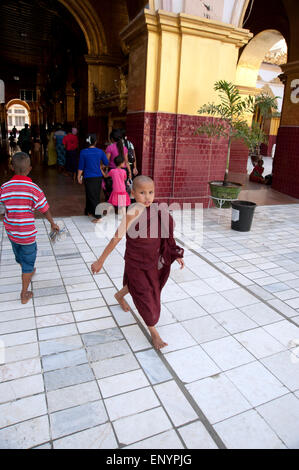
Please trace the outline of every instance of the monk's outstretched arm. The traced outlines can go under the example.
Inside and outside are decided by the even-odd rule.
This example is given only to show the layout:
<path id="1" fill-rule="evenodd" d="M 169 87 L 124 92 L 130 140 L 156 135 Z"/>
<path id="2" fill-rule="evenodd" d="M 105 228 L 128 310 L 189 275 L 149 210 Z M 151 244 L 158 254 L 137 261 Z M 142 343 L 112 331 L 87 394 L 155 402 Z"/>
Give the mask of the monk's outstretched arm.
<path id="1" fill-rule="evenodd" d="M 97 261 L 96 261 L 91 265 L 91 269 L 93 274 L 100 272 L 106 259 L 114 249 L 126 233 L 130 224 L 132 223 L 135 218 L 139 215 L 139 211 L 134 211 L 134 213 L 127 213 L 125 217 L 122 220 L 116 232 L 100 256 Z"/>

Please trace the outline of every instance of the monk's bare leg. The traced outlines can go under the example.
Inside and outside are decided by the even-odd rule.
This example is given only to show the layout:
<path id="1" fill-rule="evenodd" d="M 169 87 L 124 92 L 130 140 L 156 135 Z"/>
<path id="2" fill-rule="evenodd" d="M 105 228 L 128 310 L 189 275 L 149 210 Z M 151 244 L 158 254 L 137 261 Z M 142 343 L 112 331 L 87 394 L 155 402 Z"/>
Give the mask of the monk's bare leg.
<path id="1" fill-rule="evenodd" d="M 168 346 L 168 344 L 167 343 L 163 341 L 155 327 L 152 327 L 148 326 L 148 328 L 150 332 L 153 344 L 156 350 L 157 349 L 161 349 L 166 346 Z"/>
<path id="2" fill-rule="evenodd" d="M 125 312 L 130 310 L 130 307 L 124 298 L 124 296 L 128 294 L 129 292 L 127 285 L 126 285 L 119 291 L 114 295 L 115 298 Z"/>

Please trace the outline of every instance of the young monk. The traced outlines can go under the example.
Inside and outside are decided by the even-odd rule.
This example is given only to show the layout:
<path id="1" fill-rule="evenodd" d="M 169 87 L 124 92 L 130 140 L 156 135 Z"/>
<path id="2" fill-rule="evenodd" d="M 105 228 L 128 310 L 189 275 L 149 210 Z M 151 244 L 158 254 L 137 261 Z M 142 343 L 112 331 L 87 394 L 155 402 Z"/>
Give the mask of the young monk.
<path id="1" fill-rule="evenodd" d="M 133 181 L 132 194 L 137 203 L 130 206 L 117 231 L 97 261 L 93 263 L 91 267 L 93 274 L 97 273 L 101 270 L 106 259 L 122 238 L 126 232 L 125 272 L 124 270 L 123 288 L 114 296 L 124 311 L 131 310 L 124 298 L 130 292 L 137 309 L 148 327 L 155 348 L 160 349 L 168 345 L 161 338 L 155 327 L 160 317 L 161 301 L 161 291 L 169 276 L 172 262 L 176 260 L 183 269 L 184 265 L 183 255 L 184 250 L 176 245 L 173 235 L 173 219 L 165 208 L 160 211 L 157 204 L 153 204 L 154 198 L 154 183 L 152 179 L 146 176 L 138 176 Z"/>

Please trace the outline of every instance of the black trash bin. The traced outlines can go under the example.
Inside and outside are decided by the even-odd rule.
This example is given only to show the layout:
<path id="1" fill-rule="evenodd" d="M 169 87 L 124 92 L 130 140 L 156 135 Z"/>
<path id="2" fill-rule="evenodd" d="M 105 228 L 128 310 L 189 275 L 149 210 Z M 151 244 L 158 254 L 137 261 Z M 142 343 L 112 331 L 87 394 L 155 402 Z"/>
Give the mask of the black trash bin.
<path id="1" fill-rule="evenodd" d="M 231 201 L 232 211 L 231 228 L 237 231 L 244 232 L 250 231 L 251 226 L 256 205 L 255 203 L 247 201 L 243 201 L 237 200 L 237 201 Z"/>

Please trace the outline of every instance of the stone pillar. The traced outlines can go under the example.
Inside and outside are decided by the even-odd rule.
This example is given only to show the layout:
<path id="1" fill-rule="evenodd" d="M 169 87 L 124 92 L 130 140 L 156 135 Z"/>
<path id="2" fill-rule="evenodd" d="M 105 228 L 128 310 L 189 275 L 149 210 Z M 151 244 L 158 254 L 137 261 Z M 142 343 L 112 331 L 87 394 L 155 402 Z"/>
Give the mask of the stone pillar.
<path id="1" fill-rule="evenodd" d="M 189 15 L 169 13 L 161 10 L 155 11 L 143 10 L 121 33 L 121 38 L 128 44 L 130 52 L 129 65 L 127 134 L 135 145 L 138 167 L 141 172 L 154 178 L 156 187 L 156 196 L 159 201 L 201 203 L 207 206 L 209 191 L 208 181 L 223 179 L 226 163 L 227 143 L 222 139 L 211 142 L 207 137 L 195 135 L 200 121 L 207 119 L 198 115 L 197 111 L 204 103 L 217 100 L 217 94 L 214 90 L 215 81 L 222 79 L 234 82 L 239 48 L 248 42 L 251 35 L 248 31 L 218 22 Z"/>
<path id="2" fill-rule="evenodd" d="M 282 78 L 285 83 L 285 88 L 280 129 L 279 127 L 276 145 L 276 150 L 273 165 L 273 181 L 272 188 L 276 190 L 299 199 L 299 106 L 299 61 L 290 62 L 285 65 L 281 66 L 284 73 Z"/>
<path id="3" fill-rule="evenodd" d="M 107 138 L 107 118 L 106 118 L 95 110 L 94 101 L 95 91 L 94 93 L 95 86 L 98 92 L 102 92 L 109 93 L 115 91 L 115 84 L 119 79 L 119 71 L 120 59 L 112 56 L 90 55 L 86 55 L 85 59 L 88 65 L 88 111 L 87 126 L 88 132 L 97 134 L 99 143 L 103 143 Z"/>

